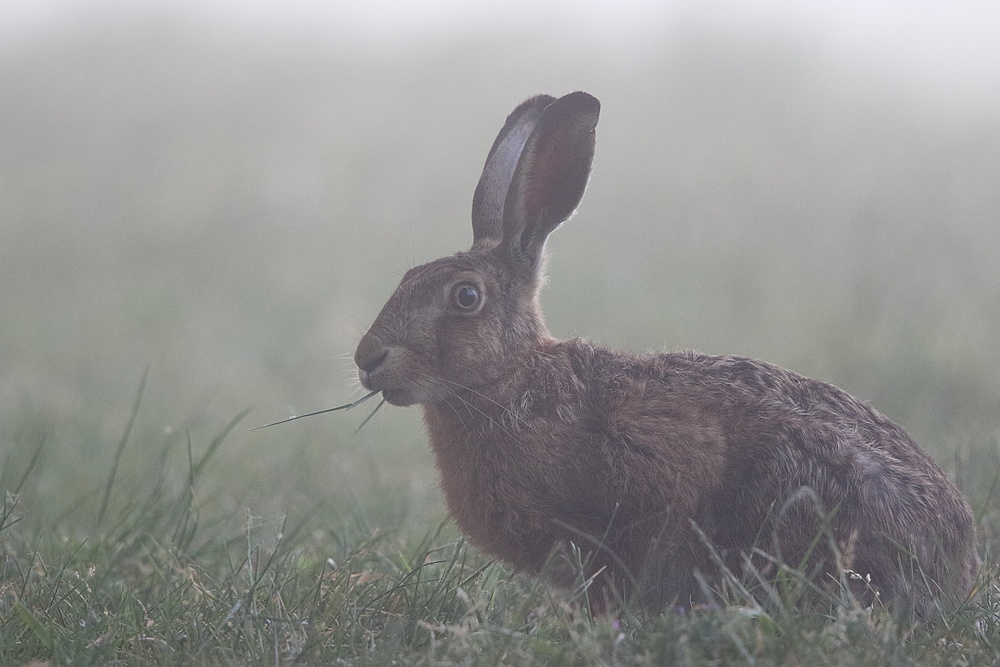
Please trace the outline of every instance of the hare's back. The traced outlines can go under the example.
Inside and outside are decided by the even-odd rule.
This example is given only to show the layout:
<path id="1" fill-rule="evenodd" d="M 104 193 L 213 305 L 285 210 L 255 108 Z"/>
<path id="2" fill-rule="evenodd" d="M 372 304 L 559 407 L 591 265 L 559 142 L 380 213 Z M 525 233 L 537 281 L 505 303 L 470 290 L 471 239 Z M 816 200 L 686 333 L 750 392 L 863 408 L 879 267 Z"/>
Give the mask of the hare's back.
<path id="1" fill-rule="evenodd" d="M 833 385 L 806 377 L 765 362 L 737 356 L 714 356 L 687 351 L 636 356 L 624 355 L 583 344 L 582 353 L 590 357 L 590 378 L 594 414 L 604 414 L 609 424 L 623 420 L 615 415 L 668 414 L 670 423 L 649 446 L 663 449 L 667 454 L 678 445 L 673 434 L 717 433 L 720 471 L 706 479 L 705 495 L 740 508 L 739 514 L 769 512 L 806 488 L 825 509 L 837 512 L 847 522 L 873 522 L 893 527 L 892 533 L 920 530 L 921 521 L 935 532 L 942 522 L 955 524 L 961 533 L 972 518 L 967 504 L 938 465 L 915 442 L 906 431 L 873 408 Z"/>
<path id="2" fill-rule="evenodd" d="M 738 356 L 716 356 L 690 352 L 674 352 L 635 358 L 635 371 L 648 384 L 659 388 L 651 394 L 660 395 L 665 403 L 688 405 L 683 413 L 695 419 L 713 419 L 724 435 L 731 464 L 753 469 L 767 468 L 793 482 L 820 484 L 821 474 L 847 486 L 863 480 L 891 495 L 906 494 L 907 488 L 936 487 L 947 493 L 955 492 L 938 465 L 916 443 L 904 429 L 866 403 L 830 383 L 812 379 L 769 363 Z"/>
<path id="3" fill-rule="evenodd" d="M 854 570 L 874 574 L 886 595 L 911 595 L 912 575 L 901 572 L 901 549 L 914 559 L 920 571 L 944 590 L 962 596 L 970 590 L 979 561 L 975 551 L 975 529 L 971 508 L 938 465 L 899 426 L 863 402 L 831 384 L 811 379 L 765 362 L 739 357 L 682 352 L 626 357 L 610 351 L 592 351 L 596 373 L 604 378 L 598 390 L 613 422 L 616 406 L 628 405 L 627 412 L 667 412 L 673 420 L 697 424 L 664 429 L 661 440 L 648 444 L 671 452 L 678 444 L 671 439 L 671 433 L 718 432 L 721 469 L 706 477 L 694 521 L 721 553 L 748 553 L 756 546 L 779 551 L 791 563 L 814 552 L 817 531 L 829 528 L 841 548 L 849 550 Z"/>
<path id="4" fill-rule="evenodd" d="M 973 517 L 969 505 L 941 469 L 902 428 L 865 403 L 837 387 L 764 362 L 736 356 L 714 356 L 681 351 L 615 361 L 623 376 L 609 384 L 629 384 L 623 377 L 631 377 L 648 410 L 656 409 L 656 401 L 683 418 L 711 421 L 724 438 L 724 469 L 714 489 L 706 489 L 700 521 L 719 547 L 728 542 L 738 551 L 768 532 L 789 551 L 798 544 L 806 552 L 818 526 L 828 522 L 840 542 L 853 542 L 857 567 L 889 578 L 898 566 L 900 547 L 906 548 L 934 581 L 960 592 L 968 590 L 977 565 Z"/>

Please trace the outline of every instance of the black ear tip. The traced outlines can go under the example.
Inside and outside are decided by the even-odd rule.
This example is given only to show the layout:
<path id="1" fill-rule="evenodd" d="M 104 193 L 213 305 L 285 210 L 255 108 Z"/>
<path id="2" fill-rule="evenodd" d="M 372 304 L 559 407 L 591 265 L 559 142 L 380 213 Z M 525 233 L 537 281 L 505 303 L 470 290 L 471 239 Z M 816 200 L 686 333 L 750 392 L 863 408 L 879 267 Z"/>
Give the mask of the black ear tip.
<path id="1" fill-rule="evenodd" d="M 587 113 L 591 113 L 595 115 L 599 115 L 601 105 L 599 100 L 592 95 L 583 91 L 576 91 L 563 96 L 558 102 L 565 103 L 568 108 L 572 108 Z"/>

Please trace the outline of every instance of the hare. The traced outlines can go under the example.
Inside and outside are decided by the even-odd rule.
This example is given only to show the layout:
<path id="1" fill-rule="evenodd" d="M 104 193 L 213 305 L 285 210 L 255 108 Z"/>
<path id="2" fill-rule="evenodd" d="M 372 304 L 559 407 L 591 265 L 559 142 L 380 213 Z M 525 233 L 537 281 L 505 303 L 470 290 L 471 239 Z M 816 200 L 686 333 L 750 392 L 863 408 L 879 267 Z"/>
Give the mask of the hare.
<path id="1" fill-rule="evenodd" d="M 600 104 L 592 95 L 578 91 L 557 99 L 543 94 L 526 100 L 510 114 L 491 148 L 472 201 L 472 249 L 410 269 L 358 345 L 355 357 L 361 384 L 397 407 L 420 403 L 449 512 L 474 545 L 521 571 L 544 574 L 567 587 L 582 573 L 598 608 L 633 598 L 650 607 L 706 601 L 706 592 L 719 585 L 724 569 L 751 577 L 773 577 L 785 564 L 806 573 L 818 584 L 841 581 L 846 568 L 863 577 L 850 585 L 870 603 L 875 598 L 919 616 L 930 616 L 938 599 L 958 601 L 970 595 L 979 564 L 971 508 L 933 460 L 894 422 L 836 387 L 754 359 L 683 352 L 638 355 L 614 351 L 583 339 L 557 340 L 546 330 L 539 304 L 547 236 L 575 212 L 589 180 Z"/>

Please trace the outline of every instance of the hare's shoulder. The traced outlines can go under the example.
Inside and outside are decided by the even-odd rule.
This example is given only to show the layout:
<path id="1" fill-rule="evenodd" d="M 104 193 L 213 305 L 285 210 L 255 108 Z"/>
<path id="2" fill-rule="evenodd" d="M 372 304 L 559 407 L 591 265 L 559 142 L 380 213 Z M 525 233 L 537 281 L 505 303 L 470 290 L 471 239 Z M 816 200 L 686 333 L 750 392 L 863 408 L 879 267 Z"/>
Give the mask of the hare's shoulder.
<path id="1" fill-rule="evenodd" d="M 766 362 L 740 356 L 703 354 L 693 351 L 641 354 L 622 353 L 578 340 L 564 342 L 565 353 L 581 387 L 585 387 L 590 415 L 609 422 L 656 423 L 663 429 L 665 419 L 677 427 L 683 425 L 717 433 L 733 447 L 756 449 L 768 446 L 779 435 L 805 449 L 835 451 L 852 442 L 866 449 L 882 449 L 895 457 L 925 460 L 925 456 L 902 428 L 864 402 L 832 384 L 813 379 Z"/>
<path id="2" fill-rule="evenodd" d="M 639 354 L 618 351 L 592 344 L 582 339 L 575 339 L 561 344 L 580 383 L 590 388 L 592 394 L 635 399 L 657 395 L 721 410 L 730 409 L 750 414 L 760 411 L 774 411 L 821 418 L 835 415 L 881 423 L 892 423 L 867 404 L 832 384 L 805 376 L 764 361 L 735 355 L 711 355 L 693 351 L 681 351 Z"/>
<path id="3" fill-rule="evenodd" d="M 834 385 L 804 376 L 767 362 L 735 355 L 710 355 L 691 350 L 641 354 L 623 352 L 592 344 L 582 339 L 575 339 L 561 344 L 572 368 L 582 384 L 598 391 L 628 395 L 632 392 L 639 395 L 664 393 L 710 404 L 736 404 L 742 402 L 753 404 L 774 403 L 800 407 L 825 405 L 833 409 L 852 411 L 865 405 Z"/>

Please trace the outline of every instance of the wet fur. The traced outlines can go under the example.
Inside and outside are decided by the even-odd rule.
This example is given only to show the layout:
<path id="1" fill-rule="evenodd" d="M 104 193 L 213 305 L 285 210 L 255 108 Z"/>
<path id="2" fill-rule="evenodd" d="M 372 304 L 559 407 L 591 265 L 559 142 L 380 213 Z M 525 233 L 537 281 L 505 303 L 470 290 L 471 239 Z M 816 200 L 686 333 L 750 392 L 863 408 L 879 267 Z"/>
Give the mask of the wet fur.
<path id="1" fill-rule="evenodd" d="M 449 511 L 475 545 L 526 572 L 545 573 L 564 586 L 574 582 L 570 544 L 586 554 L 585 576 L 594 576 L 593 598 L 604 603 L 617 595 L 634 596 L 650 606 L 704 599 L 696 578 L 718 583 L 719 562 L 739 574 L 747 563 L 773 576 L 775 561 L 803 568 L 819 582 L 835 581 L 845 567 L 872 579 L 856 591 L 870 601 L 873 591 L 898 608 L 929 616 L 935 598 L 961 599 L 970 592 L 978 566 L 971 509 L 941 470 L 898 425 L 838 388 L 753 359 L 686 352 L 636 355 L 606 349 L 581 339 L 558 341 L 548 334 L 537 301 L 547 235 L 571 214 L 582 196 L 593 152 L 596 99 L 577 92 L 558 101 L 544 96 L 531 99 L 512 113 L 490 152 L 473 205 L 473 249 L 410 270 L 360 344 L 356 355 L 362 382 L 398 405 L 421 403 Z M 473 284 L 483 296 L 476 313 L 459 313 L 449 299 L 458 284 Z"/>

